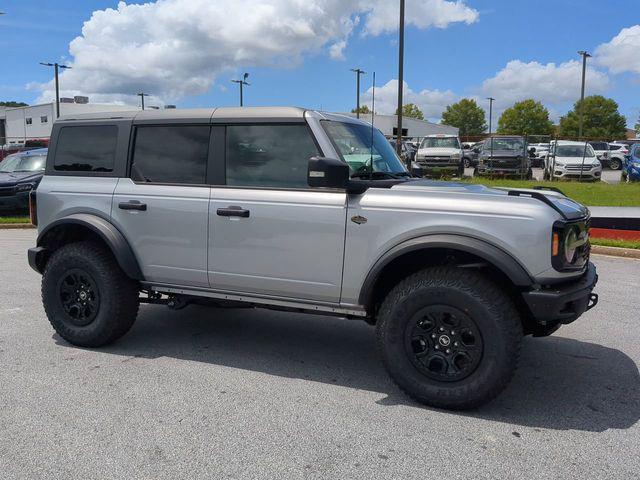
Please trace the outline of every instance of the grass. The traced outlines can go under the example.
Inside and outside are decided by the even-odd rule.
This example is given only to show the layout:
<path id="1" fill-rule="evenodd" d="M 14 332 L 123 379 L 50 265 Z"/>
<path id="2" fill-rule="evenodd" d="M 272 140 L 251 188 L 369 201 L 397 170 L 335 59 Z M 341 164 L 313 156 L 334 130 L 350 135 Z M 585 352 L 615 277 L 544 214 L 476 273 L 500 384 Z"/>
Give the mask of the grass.
<path id="1" fill-rule="evenodd" d="M 623 248 L 632 249 L 640 249 L 640 241 L 628 240 L 606 239 L 591 238 L 590 241 L 592 245 L 596 245 L 603 246 Z"/>
<path id="2" fill-rule="evenodd" d="M 602 182 L 582 183 L 578 182 L 560 181 L 551 182 L 545 181 L 534 181 L 503 179 L 475 178 L 465 178 L 465 181 L 482 184 L 488 186 L 520 188 L 531 188 L 534 186 L 545 186 L 558 188 L 569 197 L 587 206 L 632 206 L 636 207 L 640 206 L 640 182 L 636 183 L 631 183 L 609 184 Z"/>
<path id="3" fill-rule="evenodd" d="M 10 216 L 6 217 L 0 216 L 0 224 L 13 224 L 26 223 L 30 223 L 30 221 L 29 217 L 25 216 Z"/>

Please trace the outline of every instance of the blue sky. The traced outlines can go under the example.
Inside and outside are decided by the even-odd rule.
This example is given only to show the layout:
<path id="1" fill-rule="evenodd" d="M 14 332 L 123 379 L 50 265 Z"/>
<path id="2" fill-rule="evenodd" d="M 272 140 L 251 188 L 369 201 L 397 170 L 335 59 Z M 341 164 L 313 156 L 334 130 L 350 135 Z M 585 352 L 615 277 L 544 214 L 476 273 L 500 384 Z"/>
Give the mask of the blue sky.
<path id="1" fill-rule="evenodd" d="M 117 1 L 97 0 L 9 0 L 0 2 L 0 10 L 8 13 L 0 18 L 0 49 L 5 67 L 0 80 L 0 99 L 34 102 L 51 97 L 51 71 L 38 65 L 39 61 L 77 62 L 76 72 L 63 78 L 62 88 L 73 86 L 69 93 L 87 93 L 97 100 L 135 102 L 135 97 L 126 96 L 140 89 L 157 90 L 155 102 L 177 103 L 181 107 L 236 105 L 238 98 L 237 87 L 229 82 L 243 71 L 249 71 L 252 85 L 245 90 L 247 105 L 298 105 L 340 112 L 353 108 L 355 93 L 354 66 L 377 73 L 380 109 L 392 109 L 394 84 L 385 85 L 397 78 L 397 34 L 395 29 L 383 29 L 373 34 L 372 19 L 365 20 L 366 7 L 355 7 L 345 12 L 334 5 L 327 9 L 344 15 L 353 25 L 333 25 L 330 34 L 324 31 L 330 15 L 310 21 L 312 31 L 323 31 L 323 40 L 316 41 L 281 34 L 290 25 L 246 27 L 240 21 L 237 34 L 248 38 L 241 46 L 223 35 L 207 42 L 191 36 L 194 30 L 208 28 L 206 12 L 193 29 L 189 24 L 197 14 L 178 19 L 175 30 L 158 9 L 113 11 L 92 23 L 93 30 L 71 55 L 69 45 L 95 11 L 118 8 Z M 579 65 L 561 65 L 579 58 L 576 50 L 585 49 L 593 53 L 601 45 L 607 45 L 624 30 L 639 24 L 638 0 L 537 0 L 465 0 L 467 21 L 451 20 L 445 28 L 426 28 L 417 21 L 407 27 L 405 80 L 409 90 L 408 98 L 420 104 L 431 118 L 437 118 L 444 105 L 465 96 L 483 99 L 489 94 L 499 99 L 498 111 L 528 94 L 546 104 L 556 117 L 566 111 L 579 95 Z M 616 100 L 631 126 L 640 113 L 640 65 L 614 45 L 599 51 L 603 54 L 593 61 L 593 83 L 587 82 L 587 93 L 601 93 Z M 235 1 L 210 0 L 223 8 L 231 21 L 247 15 L 247 24 L 265 17 L 248 10 L 253 0 L 245 0 L 241 9 Z M 332 58 L 330 47 L 341 40 L 346 42 L 341 58 Z M 127 46 L 146 42 L 146 34 L 156 46 L 140 52 Z M 211 29 L 224 29 L 225 21 L 211 11 Z M 363 78 L 363 97 L 366 102 L 372 75 Z M 389 0 L 376 15 L 388 21 Z M 407 0 L 416 4 L 447 3 L 443 0 Z M 252 56 L 251 48 L 262 48 L 271 42 L 270 48 Z M 189 0 L 167 0 L 171 3 L 189 4 Z M 271 0 L 278 5 L 296 0 Z M 113 25 L 119 33 L 107 36 Z M 195 58 L 210 53 L 210 59 Z M 229 52 L 235 48 L 247 53 Z M 163 43 L 166 37 L 174 43 Z"/>

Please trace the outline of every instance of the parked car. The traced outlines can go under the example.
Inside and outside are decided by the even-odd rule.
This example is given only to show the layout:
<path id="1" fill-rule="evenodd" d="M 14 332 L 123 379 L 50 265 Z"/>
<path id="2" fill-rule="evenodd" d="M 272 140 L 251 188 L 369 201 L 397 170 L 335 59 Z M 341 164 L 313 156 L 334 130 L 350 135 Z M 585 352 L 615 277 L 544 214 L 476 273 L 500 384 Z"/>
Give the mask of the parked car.
<path id="1" fill-rule="evenodd" d="M 464 174 L 463 151 L 458 137 L 444 134 L 428 135 L 422 140 L 416 156 L 416 163 L 423 169 L 425 176 L 457 175 L 461 178 Z"/>
<path id="2" fill-rule="evenodd" d="M 602 166 L 593 148 L 590 143 L 569 141 L 564 141 L 560 140 L 552 144 L 552 148 L 550 153 L 546 159 L 544 175 L 544 179 L 578 179 L 598 181 L 601 179 L 602 171 Z"/>
<path id="3" fill-rule="evenodd" d="M 603 167 L 610 168 L 610 152 L 609 143 L 602 141 L 591 141 L 587 143 L 589 143 L 593 148 L 598 159 Z M 614 162 L 614 166 L 616 166 L 616 162 Z M 621 167 L 618 165 L 618 169 Z"/>
<path id="4" fill-rule="evenodd" d="M 620 170 L 623 166 L 625 161 L 625 157 L 629 154 L 629 146 L 625 144 L 617 143 L 609 143 L 609 159 L 608 166 L 613 170 Z"/>
<path id="5" fill-rule="evenodd" d="M 477 167 L 479 154 L 481 150 L 482 142 L 477 142 L 475 143 L 468 143 L 463 146 L 463 157 L 464 167 L 466 168 Z"/>
<path id="6" fill-rule="evenodd" d="M 629 147 L 629 153 L 625 159 L 625 160 L 622 172 L 622 176 L 623 180 L 627 182 L 631 182 L 640 181 L 640 143 L 637 143 Z"/>
<path id="7" fill-rule="evenodd" d="M 538 143 L 534 144 L 529 144 L 528 149 L 532 167 L 537 168 L 544 167 L 544 160 L 548 153 L 550 147 L 549 143 Z"/>
<path id="8" fill-rule="evenodd" d="M 80 119 L 55 121 L 45 175 L 30 203 L 39 229 L 35 246 L 28 251 L 29 264 L 42 275 L 42 299 L 48 320 L 61 338 L 75 345 L 94 348 L 114 342 L 132 327 L 142 302 L 178 309 L 193 304 L 248 308 L 259 307 L 360 319 L 376 326 L 381 359 L 395 382 L 417 401 L 443 408 L 461 409 L 479 406 L 502 392 L 514 374 L 523 334 L 545 336 L 574 321 L 597 303 L 595 266 L 589 261 L 589 209 L 555 191 L 489 189 L 485 186 L 412 179 L 381 132 L 352 117 L 294 108 L 223 108 L 206 110 L 150 111 L 84 116 Z M 362 171 L 361 151 L 369 151 L 369 168 Z"/>
<path id="9" fill-rule="evenodd" d="M 43 176 L 45 167 L 45 163 L 48 149 L 34 149 L 22 152 L 12 154 L 0 162 L 0 209 L 4 212 L 24 212 L 28 211 L 28 200 L 30 192 L 36 189 Z"/>
<path id="10" fill-rule="evenodd" d="M 474 176 L 502 176 L 523 177 L 527 179 L 533 179 L 533 173 L 531 167 L 531 162 L 524 137 L 518 136 L 494 136 L 483 141 L 482 148 L 479 156 L 478 165 L 474 172 Z"/>

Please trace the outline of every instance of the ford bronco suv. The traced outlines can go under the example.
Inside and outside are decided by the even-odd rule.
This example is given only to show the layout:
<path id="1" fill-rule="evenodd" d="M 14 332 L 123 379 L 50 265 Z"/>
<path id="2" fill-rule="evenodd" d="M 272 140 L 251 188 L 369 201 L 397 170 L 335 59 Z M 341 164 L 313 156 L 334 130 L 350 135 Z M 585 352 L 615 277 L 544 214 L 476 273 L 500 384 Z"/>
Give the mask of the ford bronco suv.
<path id="1" fill-rule="evenodd" d="M 380 355 L 393 381 L 413 398 L 428 405 L 454 409 L 474 408 L 496 396 L 513 377 L 523 335 L 544 336 L 575 320 L 596 303 L 596 269 L 589 261 L 589 210 L 557 191 L 490 189 L 480 185 L 438 182 L 412 178 L 380 131 L 354 118 L 294 108 L 220 108 L 208 110 L 150 111 L 62 118 L 54 124 L 44 177 L 31 197 L 32 221 L 38 225 L 37 245 L 28 251 L 29 265 L 42 275 L 42 297 L 48 321 L 62 338 L 81 347 L 98 347 L 117 340 L 132 327 L 141 303 L 163 304 L 175 310 L 191 304 L 264 308 L 362 319 L 376 327 Z"/>

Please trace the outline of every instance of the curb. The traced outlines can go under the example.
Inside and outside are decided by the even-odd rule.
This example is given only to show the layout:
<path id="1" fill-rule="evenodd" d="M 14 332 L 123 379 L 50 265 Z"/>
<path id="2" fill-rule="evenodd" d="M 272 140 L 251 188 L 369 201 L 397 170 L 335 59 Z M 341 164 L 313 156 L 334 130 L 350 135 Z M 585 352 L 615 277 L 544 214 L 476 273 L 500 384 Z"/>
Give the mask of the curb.
<path id="1" fill-rule="evenodd" d="M 625 258 L 629 258 L 640 259 L 640 249 L 634 249 L 614 247 L 604 246 L 592 245 L 591 249 L 591 253 L 600 255 L 613 256 Z"/>
<path id="2" fill-rule="evenodd" d="M 29 223 L 17 223 L 13 224 L 0 224 L 0 230 L 5 229 L 32 229 L 36 228 L 35 226 Z"/>

